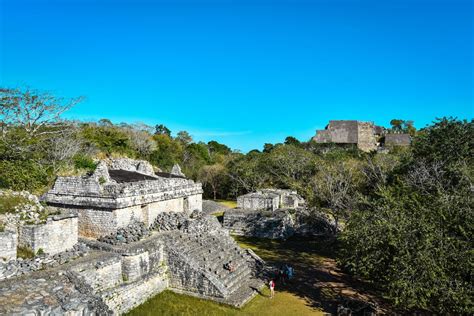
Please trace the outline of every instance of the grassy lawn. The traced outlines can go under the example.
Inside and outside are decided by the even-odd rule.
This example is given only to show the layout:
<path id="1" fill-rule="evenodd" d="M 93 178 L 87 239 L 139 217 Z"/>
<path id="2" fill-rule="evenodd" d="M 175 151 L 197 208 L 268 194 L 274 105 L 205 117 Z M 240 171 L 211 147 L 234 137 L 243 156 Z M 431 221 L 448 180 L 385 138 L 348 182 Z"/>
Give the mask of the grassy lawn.
<path id="1" fill-rule="evenodd" d="M 262 293 L 255 298 L 241 310 L 212 302 L 188 296 L 177 294 L 170 291 L 164 291 L 150 300 L 136 308 L 127 314 L 131 316 L 160 315 L 214 315 L 218 316 L 223 315 L 261 315 L 265 316 L 284 315 L 322 315 L 322 313 L 310 308 L 305 300 L 287 292 L 277 292 L 274 299 L 268 299 L 269 292 L 266 288 Z"/>

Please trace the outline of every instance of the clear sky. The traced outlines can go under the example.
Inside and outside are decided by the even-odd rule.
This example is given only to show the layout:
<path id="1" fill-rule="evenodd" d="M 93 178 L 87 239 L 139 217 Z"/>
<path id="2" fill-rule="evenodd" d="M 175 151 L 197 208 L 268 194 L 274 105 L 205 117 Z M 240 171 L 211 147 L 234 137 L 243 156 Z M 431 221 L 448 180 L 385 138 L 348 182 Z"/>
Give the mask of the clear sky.
<path id="1" fill-rule="evenodd" d="M 66 0 L 46 1 L 0 0 L 0 85 L 11 87 L 25 85 L 68 97 L 84 95 L 87 99 L 68 114 L 69 118 L 88 120 L 108 118 L 117 123 L 141 121 L 152 125 L 163 123 L 173 131 L 188 130 L 196 140 L 208 141 L 214 139 L 244 151 L 262 147 L 265 142 L 281 142 L 288 134 L 307 141 L 317 128 L 324 128 L 329 119 L 353 119 L 373 121 L 386 126 L 392 118 L 411 119 L 419 129 L 439 116 L 473 117 L 473 0 L 405 0 L 221 1 L 158 1 Z"/>

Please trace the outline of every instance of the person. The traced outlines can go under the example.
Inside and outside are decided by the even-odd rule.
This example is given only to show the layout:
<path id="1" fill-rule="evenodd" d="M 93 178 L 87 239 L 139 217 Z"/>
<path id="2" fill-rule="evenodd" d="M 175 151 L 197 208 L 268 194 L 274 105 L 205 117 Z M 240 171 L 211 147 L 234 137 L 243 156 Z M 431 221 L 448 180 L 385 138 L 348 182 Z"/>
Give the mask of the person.
<path id="1" fill-rule="evenodd" d="M 228 264 L 230 273 L 231 272 L 234 272 L 235 271 L 235 267 L 232 263 L 232 261 L 231 260 Z"/>
<path id="2" fill-rule="evenodd" d="M 293 276 L 294 272 L 294 271 L 293 267 L 289 265 L 287 268 L 288 274 L 288 279 L 291 280 Z"/>
<path id="3" fill-rule="evenodd" d="M 235 268 L 233 264 L 232 265 L 232 261 L 228 261 L 230 262 L 224 264 L 224 268 L 230 272 L 234 272 L 235 270 Z"/>
<path id="4" fill-rule="evenodd" d="M 274 299 L 272 298 L 274 298 L 274 294 L 275 282 L 271 279 L 269 283 L 270 293 L 270 298 Z"/>

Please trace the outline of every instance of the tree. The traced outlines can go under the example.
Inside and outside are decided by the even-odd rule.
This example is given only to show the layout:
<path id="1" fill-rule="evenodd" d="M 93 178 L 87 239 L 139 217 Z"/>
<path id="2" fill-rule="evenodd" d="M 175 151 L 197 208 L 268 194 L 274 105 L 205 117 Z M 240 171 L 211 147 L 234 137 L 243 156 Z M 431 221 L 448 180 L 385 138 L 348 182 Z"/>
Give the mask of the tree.
<path id="1" fill-rule="evenodd" d="M 263 152 L 265 153 L 269 153 L 273 150 L 274 146 L 273 144 L 269 143 L 265 143 L 263 148 Z"/>
<path id="2" fill-rule="evenodd" d="M 225 167 L 221 164 L 215 164 L 211 165 L 208 165 L 201 167 L 199 179 L 205 186 L 210 186 L 212 190 L 213 194 L 213 199 L 216 200 L 217 196 L 217 191 L 222 183 L 225 176 Z"/>
<path id="3" fill-rule="evenodd" d="M 181 142 L 182 144 L 186 146 L 186 145 L 190 144 L 193 140 L 190 134 L 186 131 L 179 131 L 177 134 L 177 140 Z"/>
<path id="4" fill-rule="evenodd" d="M 415 137 L 416 141 L 412 145 L 412 154 L 402 157 L 401 163 L 390 171 L 384 185 L 375 187 L 373 194 L 365 197 L 357 206 L 340 237 L 341 245 L 340 261 L 345 268 L 358 276 L 373 282 L 385 291 L 385 295 L 393 300 L 396 306 L 407 309 L 424 309 L 431 313 L 439 314 L 468 315 L 473 313 L 472 263 L 474 259 L 472 249 L 472 237 L 474 233 L 474 202 L 472 191 L 474 186 L 473 151 L 472 141 L 473 123 L 444 117 L 423 130 Z"/>
<path id="5" fill-rule="evenodd" d="M 171 137 L 171 130 L 169 129 L 164 125 L 162 124 L 160 124 L 155 126 L 155 135 L 165 135 Z"/>
<path id="6" fill-rule="evenodd" d="M 114 124 L 108 119 L 103 118 L 98 121 L 98 125 L 104 127 L 112 127 Z"/>
<path id="7" fill-rule="evenodd" d="M 19 127 L 25 130 L 27 135 L 31 137 L 37 136 L 45 134 L 60 133 L 59 129 L 50 129 L 44 128 L 51 125 L 58 126 L 61 122 L 61 115 L 75 105 L 83 100 L 83 97 L 68 99 L 59 98 L 47 92 L 42 92 L 34 90 L 28 88 L 18 89 L 0 88 L 0 117 L 2 132 L 2 136 L 5 137 L 10 127 Z"/>
<path id="8" fill-rule="evenodd" d="M 329 163 L 319 162 L 316 174 L 311 182 L 313 190 L 312 204 L 321 208 L 333 217 L 335 224 L 336 233 L 339 229 L 339 224 L 341 219 L 347 220 L 355 205 L 356 197 L 356 184 L 354 172 L 355 167 L 343 162 Z"/>
<path id="9" fill-rule="evenodd" d="M 288 145 L 292 145 L 297 147 L 301 145 L 301 142 L 297 139 L 295 137 L 289 136 L 285 138 L 285 140 L 284 144 Z"/>
<path id="10" fill-rule="evenodd" d="M 404 122 L 404 120 L 398 119 L 392 119 L 390 122 L 393 131 L 402 131 Z"/>

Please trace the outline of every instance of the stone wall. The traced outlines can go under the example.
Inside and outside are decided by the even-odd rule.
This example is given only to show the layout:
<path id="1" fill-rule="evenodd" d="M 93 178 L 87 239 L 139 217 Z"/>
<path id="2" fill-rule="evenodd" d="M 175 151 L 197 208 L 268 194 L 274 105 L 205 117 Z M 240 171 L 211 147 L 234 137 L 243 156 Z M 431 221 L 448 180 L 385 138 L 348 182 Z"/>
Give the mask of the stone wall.
<path id="1" fill-rule="evenodd" d="M 102 298 L 109 308 L 119 315 L 128 311 L 141 304 L 168 288 L 169 282 L 165 273 L 159 273 L 147 277 L 131 284 L 123 284 L 119 287 L 109 290 L 102 294 Z"/>
<path id="2" fill-rule="evenodd" d="M 196 194 L 194 195 L 189 195 L 191 196 L 187 197 L 188 201 L 188 207 L 187 212 L 191 213 L 192 211 L 197 210 L 201 212 L 202 210 L 202 194 Z"/>
<path id="3" fill-rule="evenodd" d="M 165 212 L 184 212 L 184 198 L 176 198 L 172 199 L 163 201 L 155 202 L 143 206 L 144 212 L 144 223 L 148 226 L 152 225 L 159 214 Z"/>
<path id="4" fill-rule="evenodd" d="M 359 122 L 358 125 L 358 138 L 357 145 L 360 150 L 367 152 L 378 149 L 377 148 L 377 142 L 375 137 L 374 124 L 369 122 Z"/>
<path id="5" fill-rule="evenodd" d="M 101 257 L 97 260 L 93 260 L 73 267 L 71 271 L 75 272 L 83 281 L 91 287 L 94 293 L 101 292 L 119 285 L 123 282 L 122 271 L 122 265 L 121 256 L 117 255 L 109 255 Z"/>
<path id="6" fill-rule="evenodd" d="M 398 134 L 393 133 L 391 134 L 386 134 L 384 143 L 386 147 L 397 146 L 409 146 L 411 142 L 411 135 L 402 133 Z"/>
<path id="7" fill-rule="evenodd" d="M 50 216 L 45 224 L 20 226 L 18 242 L 20 246 L 25 246 L 32 249 L 36 253 L 41 249 L 46 253 L 52 255 L 71 249 L 78 241 L 78 217 L 70 214 L 65 216 Z"/>
<path id="8" fill-rule="evenodd" d="M 144 222 L 148 227 L 152 225 L 159 214 L 165 212 L 184 212 L 184 198 L 176 198 L 174 199 L 166 200 L 147 204 L 112 210 L 106 209 L 94 209 L 90 208 L 80 209 L 72 209 L 78 214 L 79 220 L 79 235 L 85 237 L 92 238 L 96 238 L 113 233 L 119 228 L 125 227 L 131 224 L 135 221 Z M 202 209 L 201 194 L 188 197 L 189 209 L 192 208 Z"/>
<path id="9" fill-rule="evenodd" d="M 4 231 L 6 232 L 0 232 L 0 259 L 11 260 L 15 260 L 17 255 L 17 236 L 16 232 L 8 231 Z"/>
<path id="10" fill-rule="evenodd" d="M 335 228 L 334 224 L 328 217 L 321 213 L 310 213 L 306 210 L 302 209 L 292 210 L 280 209 L 274 212 L 264 211 L 252 211 L 236 209 L 224 212 L 223 227 L 229 230 L 232 234 L 236 235 L 263 238 L 278 239 L 285 239 L 295 235 L 305 237 L 327 236 L 335 234 Z"/>
<path id="11" fill-rule="evenodd" d="M 131 281 L 135 281 L 139 279 L 149 273 L 150 269 L 150 263 L 148 250 L 143 252 L 138 254 L 130 255 L 124 255 L 122 259 L 122 273 L 125 280 Z"/>
<path id="12" fill-rule="evenodd" d="M 245 195 L 237 197 L 237 202 L 238 208 L 246 209 L 251 210 L 274 210 L 278 208 L 280 199 L 278 195 L 274 194 L 249 193 Z"/>

